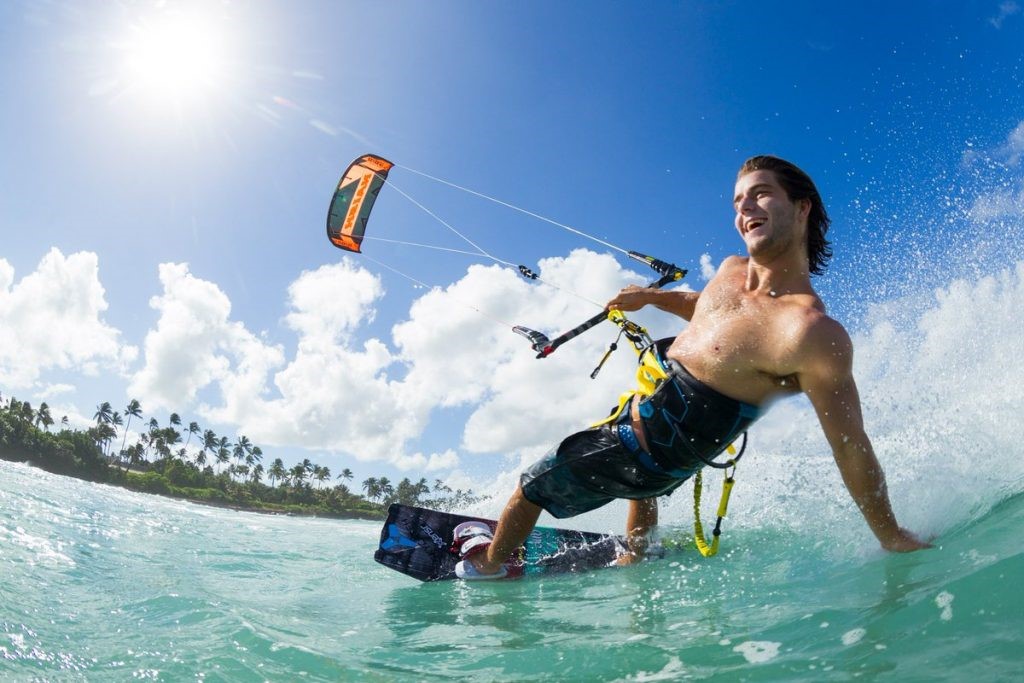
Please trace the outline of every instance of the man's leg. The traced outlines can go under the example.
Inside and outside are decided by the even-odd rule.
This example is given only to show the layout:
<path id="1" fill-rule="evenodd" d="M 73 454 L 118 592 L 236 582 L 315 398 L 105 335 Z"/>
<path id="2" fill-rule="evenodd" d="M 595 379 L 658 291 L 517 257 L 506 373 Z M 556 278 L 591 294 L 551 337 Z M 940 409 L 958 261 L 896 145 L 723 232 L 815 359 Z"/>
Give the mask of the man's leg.
<path id="1" fill-rule="evenodd" d="M 517 486 L 516 490 L 510 499 L 500 517 L 493 541 L 487 550 L 469 558 L 473 565 L 482 573 L 488 574 L 497 572 L 510 555 L 525 541 L 536 524 L 542 509 L 524 497 L 521 487 Z"/>

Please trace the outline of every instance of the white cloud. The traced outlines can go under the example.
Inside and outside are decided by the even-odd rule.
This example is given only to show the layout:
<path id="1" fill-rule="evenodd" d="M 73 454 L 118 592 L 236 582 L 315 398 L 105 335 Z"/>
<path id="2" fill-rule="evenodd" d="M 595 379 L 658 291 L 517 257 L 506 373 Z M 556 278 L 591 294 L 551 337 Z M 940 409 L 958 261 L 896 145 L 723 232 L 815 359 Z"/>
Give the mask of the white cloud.
<path id="1" fill-rule="evenodd" d="M 605 415 L 629 381 L 636 361 L 625 339 L 596 380 L 588 378 L 617 332 L 608 324 L 579 336 L 547 358 L 536 360 L 525 340 L 483 320 L 466 320 L 473 326 L 458 352 L 423 353 L 424 346 L 436 343 L 433 309 L 429 309 L 414 307 L 408 322 L 396 327 L 395 338 L 405 358 L 415 362 L 408 378 L 412 391 L 438 391 L 441 386 L 445 405 L 472 402 L 462 439 L 463 448 L 476 453 L 541 453 L 566 435 Z M 521 322 L 553 337 L 594 315 L 596 308 L 549 286 L 531 286 L 502 268 L 471 269 L 467 276 L 431 303 L 439 309 L 454 309 L 447 296 L 475 293 L 482 309 L 496 311 L 510 322 Z M 613 257 L 577 249 L 566 258 L 543 259 L 539 264 L 543 280 L 571 289 L 592 300 L 601 301 L 622 287 L 642 280 L 634 272 L 623 269 Z M 678 321 L 667 323 L 671 316 L 651 310 L 633 317 L 659 335 L 678 333 Z"/>
<path id="2" fill-rule="evenodd" d="M 362 321 L 371 322 L 375 316 L 371 304 L 384 293 L 379 279 L 346 259 L 338 263 L 322 267 L 314 271 L 304 273 L 287 288 L 293 311 L 286 318 L 287 324 L 305 340 L 318 345 L 347 341 L 350 334 Z"/>
<path id="3" fill-rule="evenodd" d="M 989 23 L 997 29 L 1001 29 L 1004 21 L 1009 17 L 1019 13 L 1021 9 L 1020 5 L 1012 0 L 1005 0 L 999 4 L 999 11 L 997 15 L 989 19 Z"/>
<path id="4" fill-rule="evenodd" d="M 151 299 L 150 305 L 161 314 L 156 327 L 147 333 L 144 344 L 144 366 L 134 374 L 128 388 L 129 394 L 140 400 L 148 409 L 163 408 L 181 410 L 193 400 L 201 389 L 214 382 L 220 382 L 223 391 L 250 390 L 261 394 L 267 372 L 283 363 L 283 353 L 279 347 L 265 345 L 240 323 L 230 321 L 230 301 L 215 284 L 193 277 L 186 264 L 160 264 L 159 273 L 164 293 Z"/>
<path id="5" fill-rule="evenodd" d="M 231 318 L 231 301 L 217 285 L 194 276 L 185 264 L 162 264 L 158 272 L 163 291 L 150 302 L 160 317 L 144 339 L 144 364 L 131 378 L 128 393 L 152 409 L 194 410 L 207 422 L 229 426 L 265 447 L 284 446 L 343 452 L 362 461 L 387 461 L 399 469 L 433 472 L 458 471 L 460 461 L 456 446 L 469 453 L 510 455 L 506 463 L 534 458 L 566 435 L 605 415 L 623 389 L 630 388 L 636 360 L 624 338 L 596 381 L 588 378 L 618 330 L 607 324 L 572 341 L 548 359 L 536 360 L 526 341 L 511 331 L 511 324 L 523 323 L 554 336 L 596 313 L 596 307 L 566 293 L 567 288 L 600 302 L 623 286 L 643 281 L 645 276 L 622 268 L 613 257 L 579 249 L 564 258 L 543 259 L 538 268 L 547 284 L 528 283 L 508 268 L 473 266 L 456 283 L 424 293 L 412 303 L 407 318 L 394 326 L 388 338 L 366 338 L 365 330 L 384 291 L 380 279 L 349 258 L 300 275 L 288 288 L 288 311 L 282 321 L 297 336 L 291 357 Z M 416 450 L 419 438 L 451 408 L 466 416 L 450 434 L 450 449 L 428 455 Z M 652 308 L 630 315 L 656 337 L 679 333 L 680 320 Z"/>
<path id="6" fill-rule="evenodd" d="M 400 456 L 392 462 L 399 469 L 404 471 L 433 472 L 445 470 L 450 471 L 458 467 L 460 461 L 458 456 L 454 450 L 448 449 L 441 453 L 434 453 L 427 456 L 421 453 L 417 453 L 406 456 Z"/>
<path id="7" fill-rule="evenodd" d="M 1016 127 L 1008 136 L 1007 140 L 999 149 L 1000 154 L 1008 165 L 1015 166 L 1019 164 L 1024 154 L 1024 121 L 1022 121 Z"/>
<path id="8" fill-rule="evenodd" d="M 42 386 L 38 392 L 39 395 L 49 397 L 54 397 L 75 392 L 76 386 L 64 383 L 55 383 Z"/>
<path id="9" fill-rule="evenodd" d="M 223 405 L 203 408 L 204 413 L 211 418 L 232 423 L 256 440 L 269 443 L 345 451 L 362 460 L 395 460 L 403 456 L 405 442 L 421 433 L 430 407 L 410 405 L 398 382 L 388 377 L 387 370 L 401 371 L 384 342 L 372 338 L 356 348 L 353 337 L 361 322 L 374 318 L 373 303 L 384 293 L 378 278 L 348 259 L 301 275 L 288 289 L 291 311 L 284 321 L 299 336 L 294 358 L 271 378 L 277 395 L 266 399 L 268 377 L 253 375 L 253 386 L 236 386 L 234 379 L 221 383 Z M 256 387 L 256 378 L 264 383 Z"/>
<path id="10" fill-rule="evenodd" d="M 967 217 L 974 221 L 986 221 L 1012 217 L 1024 217 L 1024 186 L 1015 189 L 1003 188 L 978 197 L 971 206 Z"/>
<path id="11" fill-rule="evenodd" d="M 1024 185 L 1011 169 L 999 182 L 999 186 L 977 197 L 968 211 L 968 218 L 974 221 L 988 221 L 1006 218 L 1024 218 Z M 1024 121 L 1021 121 L 1009 134 L 1005 142 L 993 150 L 981 153 L 968 150 L 964 155 L 964 161 L 968 164 L 979 161 L 992 160 L 1012 169 L 1019 165 L 1024 156 Z"/>
<path id="12" fill-rule="evenodd" d="M 135 358 L 138 349 L 120 342 L 121 333 L 103 321 L 102 314 L 108 307 L 98 273 L 98 257 L 92 252 L 80 252 L 66 257 L 55 247 L 40 262 L 35 271 L 15 284 L 14 269 L 6 260 L 0 259 L 0 384 L 12 389 L 34 387 L 44 373 L 53 369 L 94 374 L 105 368 L 120 371 Z"/>
<path id="13" fill-rule="evenodd" d="M 717 270 L 712 261 L 710 254 L 701 254 L 700 260 L 701 272 L 701 276 L 705 281 L 709 281 L 713 278 L 717 271 Z"/>
<path id="14" fill-rule="evenodd" d="M 145 404 L 182 409 L 206 386 L 218 389 L 218 403 L 197 408 L 204 419 L 232 425 L 258 443 L 343 451 L 361 460 L 386 460 L 398 467 L 434 470 L 458 467 L 455 451 L 425 455 L 410 448 L 429 426 L 435 409 L 459 407 L 469 410 L 461 446 L 475 453 L 535 454 L 606 413 L 620 391 L 630 385 L 635 359 L 625 340 L 596 381 L 588 377 L 617 332 L 608 324 L 579 337 L 548 359 L 536 360 L 526 341 L 511 332 L 510 324 L 522 322 L 554 336 L 593 315 L 596 308 L 551 286 L 527 283 L 507 268 L 474 266 L 450 286 L 429 291 L 413 302 L 407 319 L 393 327 L 391 340 L 359 339 L 359 332 L 374 318 L 376 302 L 384 293 L 379 279 L 350 259 L 301 274 L 288 289 L 290 311 L 283 320 L 298 336 L 294 356 L 286 362 L 282 348 L 266 344 L 230 317 L 230 302 L 218 286 L 192 276 L 184 264 L 164 264 L 159 269 L 164 292 L 151 301 L 161 318 L 145 338 L 145 366 L 133 377 L 130 392 Z M 611 257 L 579 249 L 565 258 L 544 259 L 539 265 L 544 280 L 599 302 L 624 285 L 639 282 L 643 277 L 624 269 Z M 679 320 L 666 314 L 647 309 L 634 316 L 657 336 L 678 333 Z"/>

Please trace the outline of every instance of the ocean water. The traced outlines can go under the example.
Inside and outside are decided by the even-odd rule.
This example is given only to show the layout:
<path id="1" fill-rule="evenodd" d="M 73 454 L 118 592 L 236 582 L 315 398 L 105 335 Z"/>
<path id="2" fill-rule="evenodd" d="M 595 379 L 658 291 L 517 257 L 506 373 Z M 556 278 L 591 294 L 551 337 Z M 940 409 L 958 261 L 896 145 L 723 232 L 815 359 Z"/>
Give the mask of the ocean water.
<path id="1" fill-rule="evenodd" d="M 785 401 L 752 430 L 752 445 L 740 466 L 719 555 L 708 560 L 687 549 L 641 565 L 545 579 L 481 583 L 420 584 L 372 562 L 380 525 L 375 523 L 261 515 L 205 507 L 52 475 L 23 465 L 0 462 L 0 681 L 42 680 L 369 681 L 634 681 L 679 680 L 797 681 L 1015 681 L 1024 667 L 1024 423 L 1019 416 L 1024 399 L 1024 338 L 1018 326 L 1024 303 L 1024 261 L 873 308 L 855 332 L 856 369 L 868 428 L 885 469 L 894 506 L 902 524 L 934 539 L 935 548 L 903 556 L 880 551 L 842 486 L 806 401 Z M 661 505 L 661 536 L 680 539 L 689 533 L 691 499 L 686 486 Z M 578 528 L 619 531 L 623 521 L 621 504 L 571 521 Z M 508 491 L 498 489 L 475 512 L 494 516 Z M 708 478 L 705 517 L 712 516 L 719 478 Z"/>
<path id="2" fill-rule="evenodd" d="M 936 540 L 936 549 L 909 555 L 886 555 L 859 541 L 842 541 L 809 518 L 803 528 L 737 525 L 726 533 L 723 553 L 708 561 L 686 550 L 636 566 L 540 580 L 421 584 L 376 565 L 371 558 L 379 528 L 376 523 L 269 516 L 208 508 L 55 476 L 21 465 L 0 462 L 0 680 L 188 680 L 227 681 L 306 680 L 424 681 L 450 679 L 547 681 L 774 680 L 1009 681 L 1019 676 L 1024 646 L 1023 494 L 1003 493 L 986 506 L 964 511 Z"/>

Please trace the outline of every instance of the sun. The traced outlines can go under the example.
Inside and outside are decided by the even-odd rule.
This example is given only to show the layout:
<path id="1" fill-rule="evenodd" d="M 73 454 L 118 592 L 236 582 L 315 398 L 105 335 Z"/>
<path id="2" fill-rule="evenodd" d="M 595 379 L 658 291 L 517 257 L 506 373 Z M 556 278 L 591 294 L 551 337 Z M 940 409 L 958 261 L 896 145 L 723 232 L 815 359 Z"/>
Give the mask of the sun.
<path id="1" fill-rule="evenodd" d="M 122 37 L 115 45 L 120 58 L 120 90 L 156 107 L 173 106 L 179 110 L 208 98 L 227 86 L 228 78 L 230 33 L 224 20 L 209 12 L 200 7 L 164 9 L 128 24 Z"/>

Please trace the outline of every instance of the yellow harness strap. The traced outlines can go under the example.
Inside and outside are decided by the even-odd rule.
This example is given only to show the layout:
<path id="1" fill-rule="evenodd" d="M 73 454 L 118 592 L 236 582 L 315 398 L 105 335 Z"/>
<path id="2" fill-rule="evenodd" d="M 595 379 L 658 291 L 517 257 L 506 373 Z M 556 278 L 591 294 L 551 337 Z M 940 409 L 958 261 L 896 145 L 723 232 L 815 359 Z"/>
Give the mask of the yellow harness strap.
<path id="1" fill-rule="evenodd" d="M 614 422 L 627 409 L 633 396 L 651 396 L 660 384 L 669 378 L 669 374 L 651 345 L 639 352 L 639 366 L 637 372 L 637 389 L 625 392 L 620 395 L 617 406 L 609 416 L 593 424 L 593 428 Z M 727 471 L 717 512 L 717 518 L 713 533 L 713 539 L 709 545 L 704 534 L 700 516 L 700 505 L 702 489 L 702 470 L 698 470 L 694 477 L 694 534 L 696 546 L 704 557 L 711 557 L 717 553 L 721 534 L 721 523 L 727 512 L 729 498 L 735 481 L 733 476 L 736 468 L 736 461 L 730 460 L 726 465 L 732 467 L 732 473 Z M 609 320 L 621 326 L 626 319 L 622 312 L 612 308 L 608 313 Z M 738 450 L 731 443 L 726 449 L 730 456 L 735 456 Z"/>
<path id="2" fill-rule="evenodd" d="M 648 347 L 639 353 L 639 364 L 636 375 L 637 383 L 637 389 L 622 393 L 619 398 L 617 407 L 613 410 L 609 416 L 591 425 L 593 427 L 598 427 L 615 421 L 627 407 L 634 396 L 651 396 L 659 385 L 668 379 L 669 375 L 652 347 Z M 622 312 L 612 309 L 609 313 L 609 319 L 615 321 L 623 317 Z"/>

